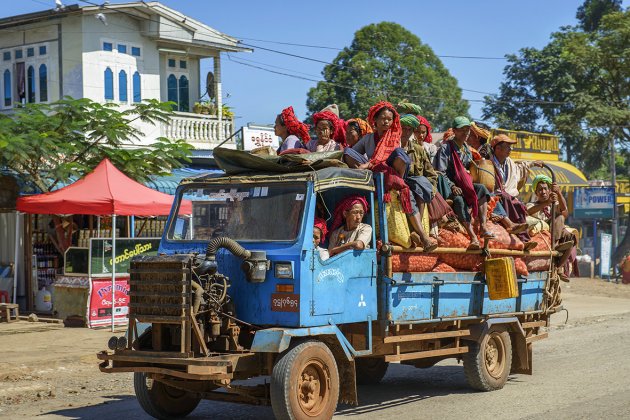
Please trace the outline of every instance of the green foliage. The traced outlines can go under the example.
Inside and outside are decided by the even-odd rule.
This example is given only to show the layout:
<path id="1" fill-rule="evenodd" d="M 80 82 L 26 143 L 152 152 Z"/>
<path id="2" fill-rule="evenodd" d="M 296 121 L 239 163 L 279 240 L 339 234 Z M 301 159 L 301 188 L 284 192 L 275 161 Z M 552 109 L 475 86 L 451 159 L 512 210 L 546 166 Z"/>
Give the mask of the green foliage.
<path id="1" fill-rule="evenodd" d="M 484 118 L 492 118 L 501 127 L 534 131 L 551 131 L 561 136 L 561 142 L 568 161 L 575 164 L 591 175 L 610 175 L 610 159 L 604 158 L 610 155 L 610 139 L 614 138 L 618 155 L 622 158 L 617 160 L 617 173 L 622 176 L 630 174 L 630 162 L 627 158 L 630 142 L 630 54 L 630 9 L 623 12 L 612 12 L 600 18 L 597 30 L 588 33 L 579 28 L 566 27 L 553 34 L 550 43 L 541 50 L 530 48 L 522 49 L 518 55 L 509 56 L 509 65 L 504 69 L 505 81 L 501 84 L 499 97 L 486 97 L 484 109 Z"/>
<path id="2" fill-rule="evenodd" d="M 584 31 L 589 32 L 595 31 L 599 27 L 602 17 L 612 12 L 618 12 L 622 10 L 622 0 L 586 0 L 578 9 L 576 16 L 580 23 L 580 26 Z"/>
<path id="3" fill-rule="evenodd" d="M 457 83 L 429 46 L 422 44 L 419 38 L 398 24 L 389 22 L 382 22 L 366 26 L 357 31 L 351 45 L 340 52 L 330 65 L 325 66 L 323 73 L 325 81 L 319 83 L 308 92 L 307 107 L 311 113 L 317 112 L 329 104 L 337 103 L 343 118 L 366 117 L 369 107 L 381 100 L 387 100 L 395 104 L 405 99 L 422 107 L 424 114 L 438 130 L 445 129 L 453 118 L 458 115 L 468 115 L 468 103 L 461 98 L 462 92 Z"/>
<path id="4" fill-rule="evenodd" d="M 181 166 L 180 161 L 188 159 L 190 147 L 185 141 L 159 138 L 150 147 L 138 147 L 134 145 L 142 133 L 133 123 L 139 121 L 153 125 L 170 122 L 172 103 L 163 103 L 157 100 L 146 100 L 122 111 L 114 104 L 102 104 L 86 99 L 65 98 L 53 103 L 38 103 L 17 107 L 12 114 L 0 116 L 0 166 L 30 175 L 34 183 L 43 191 L 49 191 L 59 183 L 82 176 L 93 169 L 104 158 L 109 158 L 115 166 L 135 180 L 144 181 L 151 175 L 168 174 L 172 168 Z"/>

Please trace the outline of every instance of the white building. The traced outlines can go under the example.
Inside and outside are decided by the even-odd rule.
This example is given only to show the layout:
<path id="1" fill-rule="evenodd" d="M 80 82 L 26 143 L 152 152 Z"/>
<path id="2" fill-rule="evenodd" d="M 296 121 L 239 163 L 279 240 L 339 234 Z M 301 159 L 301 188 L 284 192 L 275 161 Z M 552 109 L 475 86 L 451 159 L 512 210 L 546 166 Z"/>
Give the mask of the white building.
<path id="1" fill-rule="evenodd" d="M 233 119 L 224 119 L 219 111 L 214 116 L 192 113 L 194 105 L 202 97 L 208 98 L 205 87 L 200 89 L 209 79 L 216 109 L 222 109 L 221 68 L 221 52 L 241 52 L 250 50 L 241 46 L 237 40 L 157 2 L 129 2 L 101 7 L 72 5 L 59 10 L 50 10 L 0 19 L 0 112 L 10 112 L 17 102 L 51 102 L 66 96 L 91 99 L 98 102 L 112 102 L 127 106 L 148 98 L 175 102 L 177 106 L 176 114 L 169 125 L 140 127 L 145 136 L 141 144 L 150 144 L 159 136 L 186 140 L 197 148 L 210 149 L 233 133 Z M 212 75 L 201 74 L 201 59 L 213 59 Z"/>

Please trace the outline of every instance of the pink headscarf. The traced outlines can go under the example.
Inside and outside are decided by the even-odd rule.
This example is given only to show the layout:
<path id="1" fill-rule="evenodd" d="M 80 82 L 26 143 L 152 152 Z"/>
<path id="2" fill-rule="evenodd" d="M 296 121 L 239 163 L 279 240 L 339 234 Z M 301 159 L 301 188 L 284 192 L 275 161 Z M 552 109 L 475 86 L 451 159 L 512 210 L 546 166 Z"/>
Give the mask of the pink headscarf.
<path id="1" fill-rule="evenodd" d="M 344 221 L 342 213 L 352 208 L 353 205 L 357 204 L 361 204 L 366 212 L 368 211 L 369 207 L 367 201 L 363 196 L 357 195 L 351 195 L 343 199 L 337 204 L 333 213 L 333 221 L 331 227 L 330 232 L 334 231 L 342 225 Z"/>
<path id="2" fill-rule="evenodd" d="M 420 115 L 416 115 L 420 122 L 420 125 L 424 125 L 427 129 L 427 134 L 423 142 L 432 143 L 432 136 L 431 131 L 432 129 L 430 124 L 428 120 L 424 117 Z"/>

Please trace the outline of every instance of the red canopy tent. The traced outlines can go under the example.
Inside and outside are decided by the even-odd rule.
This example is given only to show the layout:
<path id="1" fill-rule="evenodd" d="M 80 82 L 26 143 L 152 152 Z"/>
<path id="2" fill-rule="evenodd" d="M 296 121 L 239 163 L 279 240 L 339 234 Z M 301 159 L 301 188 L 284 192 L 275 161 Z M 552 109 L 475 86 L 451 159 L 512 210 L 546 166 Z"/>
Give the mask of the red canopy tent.
<path id="1" fill-rule="evenodd" d="M 173 204 L 173 196 L 153 190 L 129 178 L 115 167 L 108 159 L 104 159 L 94 170 L 83 178 L 70 185 L 53 192 L 17 198 L 17 211 L 34 214 L 64 214 L 144 216 L 168 215 Z M 180 213 L 189 214 L 193 211 L 191 202 L 187 201 L 182 204 Z"/>
<path id="2" fill-rule="evenodd" d="M 35 214 L 72 214 L 95 215 L 112 215 L 112 227 L 116 226 L 116 216 L 148 216 L 169 215 L 173 201 L 173 196 L 153 190 L 129 178 L 115 167 L 108 159 L 104 159 L 94 170 L 83 178 L 70 185 L 53 192 L 23 197 L 18 198 L 16 208 L 19 212 Z M 192 214 L 192 203 L 187 200 L 182 202 L 179 214 Z M 116 229 L 112 228 L 112 255 L 116 255 Z M 113 264 L 112 277 L 112 294 L 115 289 L 115 264 Z M 114 313 L 115 299 L 112 299 L 112 331 L 114 331 Z"/>

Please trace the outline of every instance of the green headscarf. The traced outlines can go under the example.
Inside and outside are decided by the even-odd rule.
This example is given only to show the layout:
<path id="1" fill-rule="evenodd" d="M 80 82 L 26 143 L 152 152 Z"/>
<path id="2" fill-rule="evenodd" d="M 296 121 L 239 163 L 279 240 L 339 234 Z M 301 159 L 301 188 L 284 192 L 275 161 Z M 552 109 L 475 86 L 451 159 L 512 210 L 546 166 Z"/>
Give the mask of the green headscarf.
<path id="1" fill-rule="evenodd" d="M 419 120 L 415 115 L 409 114 L 405 114 L 400 117 L 400 121 L 401 125 L 405 125 L 411 127 L 415 129 L 416 128 L 420 125 L 420 121 Z"/>
<path id="2" fill-rule="evenodd" d="M 533 190 L 534 194 L 536 191 L 537 187 L 540 182 L 542 182 L 546 183 L 550 185 L 552 184 L 552 179 L 548 176 L 540 174 L 540 175 L 535 176 L 535 177 L 532 182 Z"/>
<path id="3" fill-rule="evenodd" d="M 417 115 L 422 114 L 422 108 L 418 105 L 405 101 L 400 101 L 396 106 L 397 111 L 401 114 L 410 114 Z"/>

